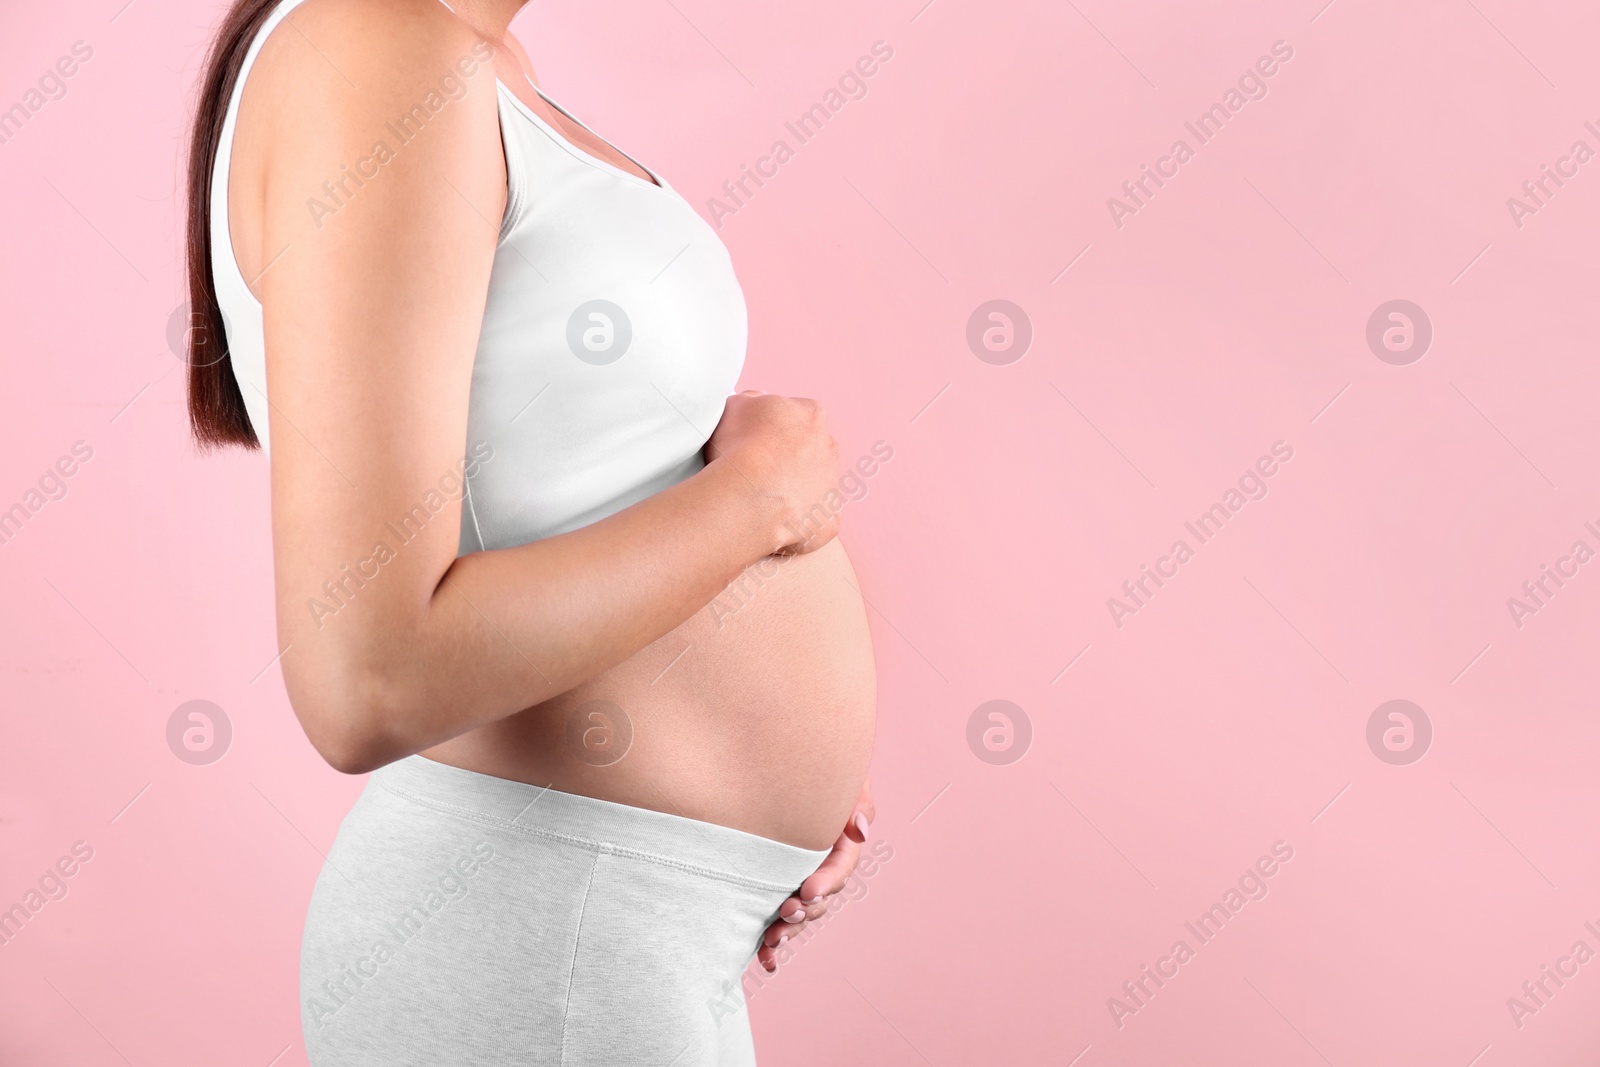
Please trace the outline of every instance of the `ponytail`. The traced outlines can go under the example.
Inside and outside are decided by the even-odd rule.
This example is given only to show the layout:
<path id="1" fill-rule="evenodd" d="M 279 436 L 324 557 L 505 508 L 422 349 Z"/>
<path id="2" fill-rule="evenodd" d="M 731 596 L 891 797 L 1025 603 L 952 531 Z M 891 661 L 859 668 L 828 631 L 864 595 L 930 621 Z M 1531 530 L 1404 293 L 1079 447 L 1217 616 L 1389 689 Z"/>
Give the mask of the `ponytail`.
<path id="1" fill-rule="evenodd" d="M 238 380 L 234 372 L 212 272 L 210 249 L 211 237 L 212 175 L 229 105 L 250 45 L 279 0 L 232 0 L 206 57 L 189 146 L 187 196 L 186 262 L 189 299 L 189 327 L 184 338 L 189 418 L 194 439 L 204 450 L 233 445 L 258 450 L 260 442 L 249 420 Z"/>

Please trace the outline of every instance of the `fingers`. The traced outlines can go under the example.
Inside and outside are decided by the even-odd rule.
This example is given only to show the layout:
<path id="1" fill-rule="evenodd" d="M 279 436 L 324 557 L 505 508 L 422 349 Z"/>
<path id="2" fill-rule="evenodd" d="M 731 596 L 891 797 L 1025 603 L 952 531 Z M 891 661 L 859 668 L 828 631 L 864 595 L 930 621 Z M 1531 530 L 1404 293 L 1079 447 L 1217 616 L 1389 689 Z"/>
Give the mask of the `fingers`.
<path id="1" fill-rule="evenodd" d="M 827 912 L 831 897 L 843 890 L 859 859 L 861 848 L 870 833 L 870 824 L 876 813 L 869 780 L 864 783 L 849 822 L 818 869 L 802 883 L 799 891 L 779 905 L 778 919 L 767 928 L 758 947 L 757 959 L 764 970 L 774 974 L 777 968 L 776 953 L 784 943 L 797 937 L 807 923 L 819 919 Z"/>
<path id="2" fill-rule="evenodd" d="M 792 896 L 779 908 L 779 918 L 768 927 L 762 938 L 762 943 L 768 945 L 776 945 L 780 937 L 785 934 L 792 936 L 802 928 L 806 922 L 820 918 L 827 911 L 828 903 L 826 899 L 810 905 L 805 905 L 796 896 Z"/>
<path id="3" fill-rule="evenodd" d="M 871 821 L 875 819 L 876 811 L 869 778 L 863 784 L 861 793 L 856 802 L 850 822 L 844 833 L 859 844 L 864 844 L 869 834 Z"/>
<path id="4" fill-rule="evenodd" d="M 869 782 L 864 784 L 850 821 L 819 868 L 803 882 L 796 896 L 807 905 L 816 903 L 841 891 L 855 868 L 870 830 L 870 820 L 876 813 Z M 791 910 L 787 901 L 780 911 L 780 918 L 785 911 Z"/>
<path id="5" fill-rule="evenodd" d="M 841 834 L 829 855 L 817 870 L 802 883 L 798 896 L 805 904 L 812 904 L 843 889 L 860 856 L 861 844 L 852 838 L 848 831 Z"/>
<path id="6" fill-rule="evenodd" d="M 819 919 L 828 911 L 827 897 L 808 906 L 792 896 L 780 906 L 778 920 L 772 923 L 763 934 L 757 953 L 758 962 L 768 973 L 775 973 L 777 966 L 776 952 L 787 941 L 796 939 L 809 922 Z"/>
<path id="7" fill-rule="evenodd" d="M 787 923 L 780 919 L 769 927 L 762 939 L 757 952 L 757 962 L 769 973 L 775 973 L 777 966 L 777 953 L 784 943 L 795 938 L 805 924 L 803 920 L 793 924 Z"/>
<path id="8" fill-rule="evenodd" d="M 768 946 L 764 944 L 758 949 L 757 959 L 762 968 L 769 973 L 775 973 L 777 969 L 777 946 Z"/>
<path id="9" fill-rule="evenodd" d="M 771 925 L 763 935 L 760 944 L 765 947 L 775 947 L 784 940 L 794 938 L 805 925 L 805 919 L 793 924 L 780 920 Z"/>
<path id="10" fill-rule="evenodd" d="M 796 940 L 812 919 L 805 918 L 791 924 L 781 919 L 770 926 L 763 937 L 757 951 L 757 960 L 767 973 L 775 973 L 777 966 L 777 953 L 786 942 Z M 812 918 L 818 917 L 826 911 L 826 902 L 803 910 L 803 914 L 816 913 Z"/>

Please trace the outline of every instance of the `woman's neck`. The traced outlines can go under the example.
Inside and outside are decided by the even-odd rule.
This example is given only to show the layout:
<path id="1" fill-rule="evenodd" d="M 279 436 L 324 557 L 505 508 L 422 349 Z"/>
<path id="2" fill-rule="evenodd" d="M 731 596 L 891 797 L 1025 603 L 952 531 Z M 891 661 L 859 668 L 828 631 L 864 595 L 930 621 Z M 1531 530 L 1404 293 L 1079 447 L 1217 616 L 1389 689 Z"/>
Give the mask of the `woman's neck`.
<path id="1" fill-rule="evenodd" d="M 448 7 L 484 37 L 497 41 L 505 37 L 511 21 L 530 0 L 445 0 Z"/>

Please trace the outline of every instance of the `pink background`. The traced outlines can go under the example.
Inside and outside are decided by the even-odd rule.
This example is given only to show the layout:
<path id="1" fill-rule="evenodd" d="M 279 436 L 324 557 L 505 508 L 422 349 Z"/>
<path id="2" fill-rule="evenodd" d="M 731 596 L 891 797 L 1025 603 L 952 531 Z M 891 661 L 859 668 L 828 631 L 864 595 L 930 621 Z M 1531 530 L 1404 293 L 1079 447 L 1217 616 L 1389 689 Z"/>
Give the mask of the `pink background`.
<path id="1" fill-rule="evenodd" d="M 869 597 L 882 677 L 875 836 L 893 848 L 844 909 L 750 998 L 763 1064 L 975 1064 L 1576 1065 L 1600 1056 L 1600 961 L 1590 961 L 1519 1027 L 1506 1002 L 1600 924 L 1594 688 L 1600 565 L 1591 562 L 1518 628 L 1505 602 L 1600 522 L 1593 318 L 1600 161 L 1590 162 L 1519 229 L 1505 202 L 1600 122 L 1595 14 L 1547 0 L 1180 2 L 904 0 L 755 4 L 719 0 L 538 0 L 515 23 L 550 92 L 701 207 L 881 39 L 895 55 L 723 228 L 752 308 L 748 385 L 823 398 L 849 458 L 886 439 L 896 455 L 846 513 L 846 534 Z M 0 9 L 0 107 L 9 107 L 80 38 L 95 55 L 0 153 L 5 232 L 0 510 L 16 502 L 80 438 L 94 455 L 1 551 L 0 907 L 10 907 L 80 839 L 94 856 L 0 953 L 0 1063 L 84 1065 L 301 1064 L 295 963 L 304 908 L 324 851 L 361 784 L 323 767 L 293 721 L 274 660 L 266 467 L 258 455 L 197 459 L 185 435 L 181 372 L 164 333 L 181 298 L 179 162 L 189 97 L 216 0 L 98 0 Z M 964 339 L 970 314 L 989 299 L 1013 300 L 1032 320 L 1032 348 L 1009 366 L 980 361 Z M 167 748 L 167 717 L 192 698 L 225 708 L 235 736 L 219 763 L 192 767 Z M 1393 298 L 1421 305 L 1435 333 L 1423 359 L 1391 366 L 1366 346 L 1368 315 Z M 1391 698 L 1424 708 L 1435 734 L 1421 761 L 1392 766 L 1367 746 L 1367 718 Z M 967 719 L 989 699 L 1015 701 L 1033 726 L 1025 759 L 992 766 L 968 748 Z M 1214 141 L 1200 146 L 1184 128 L 1280 39 L 1295 52 Z M 1295 453 L 1209 545 L 1183 530 L 1279 439 Z M 1184 930 L 1281 839 L 1295 854 L 1209 945 Z M 1182 136 L 1197 154 L 1119 229 L 1105 202 Z M 1196 555 L 1119 629 L 1105 602 L 1181 537 Z M 1195 956 L 1120 1028 L 1106 1002 L 1182 937 Z"/>

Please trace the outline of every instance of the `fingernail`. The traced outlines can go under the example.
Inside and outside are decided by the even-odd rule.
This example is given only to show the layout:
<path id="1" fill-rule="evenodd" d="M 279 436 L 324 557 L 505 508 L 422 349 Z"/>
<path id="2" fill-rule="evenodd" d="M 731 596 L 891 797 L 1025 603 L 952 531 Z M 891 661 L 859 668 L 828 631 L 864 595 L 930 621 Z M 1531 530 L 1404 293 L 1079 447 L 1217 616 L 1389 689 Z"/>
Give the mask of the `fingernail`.
<path id="1" fill-rule="evenodd" d="M 803 920 L 804 916 L 804 909 L 797 909 L 797 910 L 783 917 L 784 922 L 795 923 Z"/>
<path id="2" fill-rule="evenodd" d="M 781 947 L 788 939 L 789 934 L 785 933 L 781 934 L 778 942 L 776 947 Z"/>
<path id="3" fill-rule="evenodd" d="M 853 820 L 854 824 L 861 834 L 864 841 L 869 833 L 869 824 L 863 813 L 857 812 Z"/>
<path id="4" fill-rule="evenodd" d="M 814 904 L 820 902 L 823 898 L 823 894 L 820 892 L 805 900 L 805 904 Z"/>

